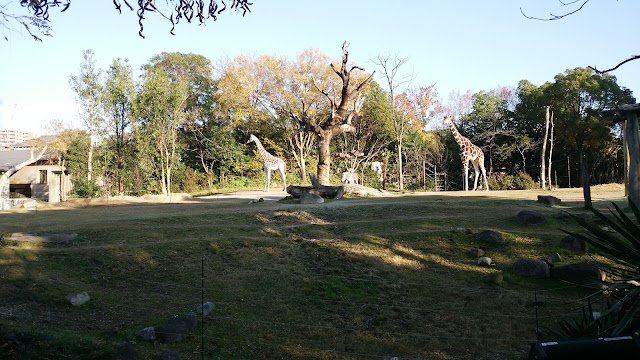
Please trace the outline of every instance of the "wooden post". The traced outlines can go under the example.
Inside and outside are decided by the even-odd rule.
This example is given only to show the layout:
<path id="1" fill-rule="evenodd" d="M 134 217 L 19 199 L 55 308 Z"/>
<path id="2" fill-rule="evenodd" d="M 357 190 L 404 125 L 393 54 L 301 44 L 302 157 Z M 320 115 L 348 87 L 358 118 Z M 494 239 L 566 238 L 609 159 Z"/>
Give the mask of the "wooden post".
<path id="1" fill-rule="evenodd" d="M 640 205 L 640 137 L 638 121 L 638 114 L 640 111 L 640 104 L 635 104 L 631 105 L 621 105 L 618 108 L 621 113 L 626 113 L 627 118 L 626 123 L 624 136 L 627 141 L 629 156 L 629 172 L 628 195 L 631 200 L 637 205 Z"/>
<path id="2" fill-rule="evenodd" d="M 629 151 L 626 133 L 627 123 L 626 119 L 623 124 L 623 143 L 624 165 L 624 179 L 625 193 L 625 197 L 629 197 L 629 172 L 630 160 Z"/>

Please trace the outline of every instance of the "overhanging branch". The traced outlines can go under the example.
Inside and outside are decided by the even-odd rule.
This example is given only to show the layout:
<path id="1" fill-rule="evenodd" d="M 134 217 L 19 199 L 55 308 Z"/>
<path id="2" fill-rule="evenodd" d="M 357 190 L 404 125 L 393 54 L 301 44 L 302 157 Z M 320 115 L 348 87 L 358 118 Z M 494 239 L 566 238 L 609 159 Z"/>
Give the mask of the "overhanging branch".
<path id="1" fill-rule="evenodd" d="M 617 69 L 621 66 L 628 62 L 640 59 L 640 55 L 635 55 L 621 62 L 615 66 L 609 69 L 605 70 L 599 70 L 594 66 L 588 66 L 589 68 L 593 70 L 597 73 L 600 74 L 604 74 Z"/>

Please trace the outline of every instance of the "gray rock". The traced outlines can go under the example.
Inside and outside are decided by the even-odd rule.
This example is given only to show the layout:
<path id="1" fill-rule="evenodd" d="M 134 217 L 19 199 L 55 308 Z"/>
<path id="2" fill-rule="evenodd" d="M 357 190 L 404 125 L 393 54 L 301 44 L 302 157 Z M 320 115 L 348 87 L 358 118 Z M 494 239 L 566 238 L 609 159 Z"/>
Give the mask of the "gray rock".
<path id="1" fill-rule="evenodd" d="M 588 222 L 593 220 L 593 215 L 590 213 L 584 213 L 580 214 L 580 216 L 581 218 Z"/>
<path id="2" fill-rule="evenodd" d="M 489 266 L 491 265 L 492 259 L 489 257 L 480 257 L 477 262 L 479 264 L 477 265 L 485 266 Z"/>
<path id="3" fill-rule="evenodd" d="M 167 342 L 176 342 L 185 339 L 195 326 L 197 321 L 196 313 L 189 313 L 182 315 L 177 315 L 171 318 L 161 325 L 157 327 L 156 332 L 159 335 Z"/>
<path id="4" fill-rule="evenodd" d="M 308 193 L 310 192 L 305 192 L 300 196 L 299 200 L 301 204 L 317 204 L 324 203 L 324 199 L 320 196 L 316 194 Z"/>
<path id="5" fill-rule="evenodd" d="M 154 341 L 156 338 L 155 328 L 153 327 L 147 327 L 135 333 L 135 335 L 142 338 L 143 340 L 148 341 Z"/>
<path id="6" fill-rule="evenodd" d="M 603 285 L 599 282 L 606 280 L 606 274 L 597 267 L 585 261 L 574 263 L 560 266 L 556 266 L 551 269 L 551 276 L 555 278 L 575 284 L 599 288 Z"/>
<path id="7" fill-rule="evenodd" d="M 34 242 L 57 243 L 67 243 L 77 238 L 78 234 L 77 233 L 67 234 L 54 234 L 56 233 L 48 234 L 32 234 L 14 233 L 5 236 L 5 240 L 10 241 Z"/>
<path id="8" fill-rule="evenodd" d="M 476 237 L 479 240 L 491 243 L 496 243 L 500 244 L 505 242 L 503 235 L 499 232 L 492 230 L 494 229 L 489 229 L 484 231 L 477 234 Z"/>
<path id="9" fill-rule="evenodd" d="M 582 239 L 577 238 L 571 235 L 567 235 L 560 241 L 560 247 L 576 253 L 586 253 L 588 250 L 588 244 Z"/>
<path id="10" fill-rule="evenodd" d="M 470 250 L 469 255 L 475 258 L 477 258 L 482 257 L 485 253 L 486 252 L 482 249 L 478 248 L 473 248 L 475 249 Z"/>
<path id="11" fill-rule="evenodd" d="M 558 198 L 553 196 L 547 195 L 538 195 L 537 200 L 539 202 L 550 205 L 557 205 L 561 204 L 561 199 Z"/>
<path id="12" fill-rule="evenodd" d="M 514 268 L 514 272 L 518 275 L 529 277 L 543 278 L 547 278 L 550 276 L 550 272 L 549 267 L 546 262 L 537 260 L 527 259 L 521 258 L 515 261 Z"/>
<path id="13" fill-rule="evenodd" d="M 517 221 L 522 224 L 538 224 L 546 221 L 546 217 L 543 214 L 529 210 L 519 210 L 515 216 Z"/>
<path id="14" fill-rule="evenodd" d="M 162 352 L 162 360 L 181 360 L 181 358 L 179 354 L 175 352 L 170 350 L 164 349 Z"/>
<path id="15" fill-rule="evenodd" d="M 87 292 L 75 292 L 68 295 L 67 295 L 65 299 L 70 302 L 73 306 L 80 306 L 89 301 L 90 297 Z"/>
<path id="16" fill-rule="evenodd" d="M 135 350 L 134 345 L 130 342 L 121 342 L 123 343 L 119 343 L 116 345 L 117 355 L 117 359 L 122 360 L 135 360 Z"/>
<path id="17" fill-rule="evenodd" d="M 458 232 L 466 232 L 466 229 L 461 227 L 458 228 L 457 227 L 455 231 Z"/>
<path id="18" fill-rule="evenodd" d="M 483 282 L 488 283 L 498 284 L 502 283 L 503 279 L 503 275 L 500 273 L 489 273 L 491 274 L 484 275 L 482 278 Z"/>
<path id="19" fill-rule="evenodd" d="M 205 303 L 199 306 L 197 310 L 198 313 L 202 313 L 205 317 L 214 310 L 215 310 L 215 305 L 211 302 L 205 302 Z"/>
<path id="20" fill-rule="evenodd" d="M 560 254 L 556 253 L 551 253 L 553 254 L 550 254 L 545 258 L 546 262 L 550 264 L 554 264 L 562 260 Z"/>
<path id="21" fill-rule="evenodd" d="M 571 216 L 569 212 L 565 210 L 560 210 L 556 215 L 555 217 L 559 219 L 566 220 L 570 219 L 570 215 Z"/>

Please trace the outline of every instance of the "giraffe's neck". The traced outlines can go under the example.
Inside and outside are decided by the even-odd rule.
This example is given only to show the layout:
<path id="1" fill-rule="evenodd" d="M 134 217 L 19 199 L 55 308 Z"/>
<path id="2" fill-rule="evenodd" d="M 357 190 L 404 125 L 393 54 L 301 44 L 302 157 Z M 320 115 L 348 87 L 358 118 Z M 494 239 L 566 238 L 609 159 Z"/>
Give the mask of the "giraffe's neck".
<path id="1" fill-rule="evenodd" d="M 458 130 L 453 123 L 452 121 L 449 125 L 454 137 L 456 141 L 460 147 L 464 146 L 469 141 L 466 137 L 462 136 Z"/>
<path id="2" fill-rule="evenodd" d="M 257 137 L 255 137 L 254 140 L 257 146 L 259 153 L 263 160 L 267 160 L 273 158 L 273 156 L 263 147 L 261 143 Z"/>

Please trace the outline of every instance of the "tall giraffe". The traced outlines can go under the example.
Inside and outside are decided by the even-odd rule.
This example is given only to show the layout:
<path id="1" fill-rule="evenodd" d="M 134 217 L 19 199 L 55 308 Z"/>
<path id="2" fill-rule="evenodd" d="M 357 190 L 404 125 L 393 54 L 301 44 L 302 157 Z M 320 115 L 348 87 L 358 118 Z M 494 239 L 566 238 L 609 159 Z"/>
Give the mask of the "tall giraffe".
<path id="1" fill-rule="evenodd" d="M 270 192 L 271 170 L 279 170 L 282 178 L 284 190 L 286 191 L 286 177 L 285 170 L 286 166 L 283 160 L 272 155 L 264 148 L 259 140 L 255 135 L 251 134 L 249 139 L 247 143 L 251 142 L 255 142 L 258 148 L 259 153 L 262 159 L 263 165 L 264 170 L 266 178 L 266 182 L 264 192 Z"/>
<path id="2" fill-rule="evenodd" d="M 457 143 L 460 147 L 460 154 L 464 170 L 464 190 L 468 192 L 468 182 L 469 162 L 471 162 L 475 171 L 475 181 L 473 191 L 477 190 L 477 186 L 479 174 L 478 167 L 482 172 L 482 173 L 487 192 L 489 190 L 484 163 L 484 156 L 483 152 L 479 147 L 475 145 L 467 138 L 461 135 L 457 128 L 455 126 L 451 117 L 447 115 L 444 119 L 443 123 L 449 126 Z"/>

